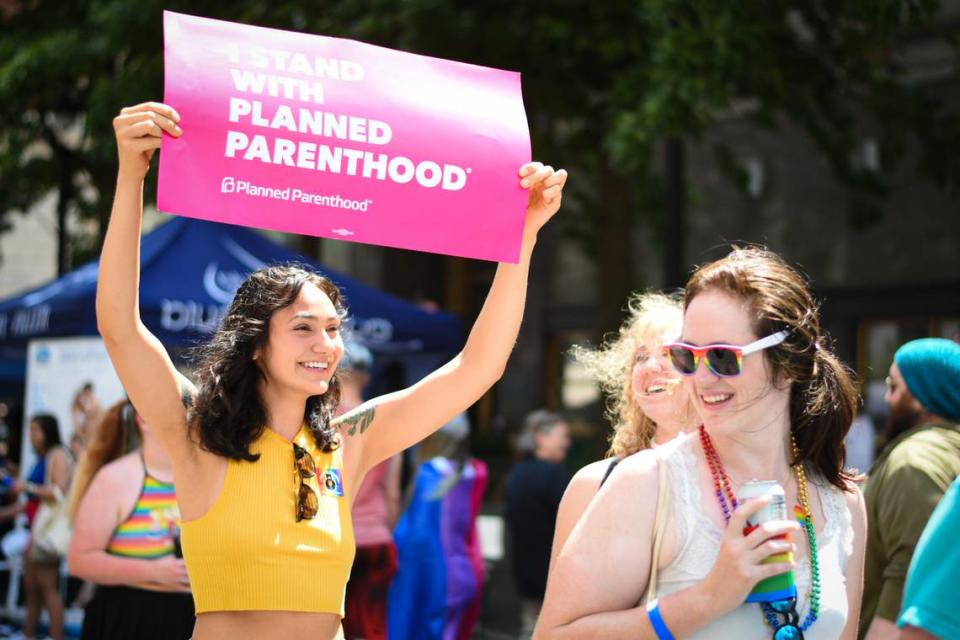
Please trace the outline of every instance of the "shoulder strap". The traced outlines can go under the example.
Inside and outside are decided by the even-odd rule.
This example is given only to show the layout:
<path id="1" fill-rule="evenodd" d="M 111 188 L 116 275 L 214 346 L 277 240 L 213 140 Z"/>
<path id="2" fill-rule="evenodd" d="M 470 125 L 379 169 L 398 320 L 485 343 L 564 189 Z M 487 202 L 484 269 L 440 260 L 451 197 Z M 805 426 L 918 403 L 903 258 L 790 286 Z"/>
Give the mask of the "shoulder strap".
<path id="1" fill-rule="evenodd" d="M 602 478 L 599 486 L 602 487 L 609 477 L 613 471 L 616 466 L 622 461 L 622 458 L 618 456 L 614 456 L 611 460 Z"/>
<path id="2" fill-rule="evenodd" d="M 43 485 L 51 487 L 53 494 L 53 503 L 60 503 L 64 501 L 65 497 L 59 486 L 52 482 L 51 478 L 52 468 L 52 456 L 58 448 L 67 451 L 64 447 L 59 445 L 50 449 L 44 456 L 44 472 Z M 65 453 L 68 463 L 72 460 L 69 455 Z"/>
<path id="3" fill-rule="evenodd" d="M 143 479 L 143 486 L 145 487 L 148 477 L 152 477 L 156 480 L 157 478 L 151 474 L 148 467 L 147 467 L 142 445 L 138 450 L 139 457 L 143 471 L 144 478 Z M 141 488 L 141 495 L 143 491 Z"/>
<path id="4" fill-rule="evenodd" d="M 659 473 L 659 483 L 657 505 L 654 526 L 654 533 L 650 565 L 650 571 L 646 601 L 651 602 L 656 596 L 658 568 L 662 541 L 666 525 L 670 496 L 667 487 L 667 469 L 665 460 L 659 459 L 658 463 Z"/>

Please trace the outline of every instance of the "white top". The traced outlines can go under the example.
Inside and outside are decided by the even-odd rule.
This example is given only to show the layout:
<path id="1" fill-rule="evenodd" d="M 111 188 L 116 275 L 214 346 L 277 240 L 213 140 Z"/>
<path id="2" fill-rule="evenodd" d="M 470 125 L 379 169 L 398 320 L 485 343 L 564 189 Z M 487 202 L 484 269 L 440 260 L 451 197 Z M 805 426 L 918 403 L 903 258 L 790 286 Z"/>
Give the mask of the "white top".
<path id="1" fill-rule="evenodd" d="M 658 572 L 657 597 L 663 596 L 689 587 L 703 580 L 716 562 L 724 532 L 703 513 L 694 448 L 701 446 L 697 437 L 682 437 L 663 447 L 665 455 L 661 459 L 666 462 L 672 497 L 670 517 L 675 522 L 678 553 L 668 566 Z M 816 485 L 826 520 L 817 536 L 821 583 L 820 613 L 818 619 L 804 634 L 806 640 L 834 640 L 840 636 L 847 622 L 848 604 L 845 580 L 845 570 L 853 548 L 853 532 L 850 513 L 843 492 L 808 471 L 807 478 Z M 766 624 L 759 603 L 745 604 L 719 618 L 689 637 L 693 639 L 735 638 L 739 640 L 770 640 L 773 630 Z M 800 620 L 804 619 L 809 610 L 810 567 L 808 562 L 799 562 L 796 571 Z M 807 540 L 802 533 L 797 542 Z"/>

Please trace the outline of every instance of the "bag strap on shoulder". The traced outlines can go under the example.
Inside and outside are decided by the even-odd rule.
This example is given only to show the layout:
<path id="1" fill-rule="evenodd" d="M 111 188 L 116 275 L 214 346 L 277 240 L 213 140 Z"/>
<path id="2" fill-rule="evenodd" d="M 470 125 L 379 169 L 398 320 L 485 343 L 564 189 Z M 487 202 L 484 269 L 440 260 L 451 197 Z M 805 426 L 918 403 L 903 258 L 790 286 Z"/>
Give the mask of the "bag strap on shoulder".
<path id="1" fill-rule="evenodd" d="M 669 510 L 670 494 L 667 487 L 667 471 L 666 462 L 660 457 L 658 463 L 659 476 L 658 485 L 658 495 L 656 513 L 654 522 L 652 551 L 650 561 L 650 572 L 647 593 L 645 602 L 649 602 L 656 598 L 656 592 L 659 562 L 663 538 L 666 526 L 667 516 Z"/>

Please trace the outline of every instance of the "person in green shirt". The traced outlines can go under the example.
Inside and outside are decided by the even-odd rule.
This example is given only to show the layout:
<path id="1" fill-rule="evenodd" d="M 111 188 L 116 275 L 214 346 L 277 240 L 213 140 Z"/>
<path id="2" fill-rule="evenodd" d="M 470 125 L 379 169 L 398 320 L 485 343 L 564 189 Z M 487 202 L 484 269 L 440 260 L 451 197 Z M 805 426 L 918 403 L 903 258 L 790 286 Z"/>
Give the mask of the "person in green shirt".
<path id="1" fill-rule="evenodd" d="M 918 543 L 908 575 L 904 597 L 903 608 L 897 625 L 902 628 L 901 640 L 916 640 L 960 638 L 960 610 L 958 606 L 958 592 L 957 577 L 960 573 L 960 551 L 957 547 L 956 538 L 960 531 L 960 477 L 953 483 L 935 510 Z"/>
<path id="2" fill-rule="evenodd" d="M 888 433 L 891 440 L 874 464 L 864 491 L 868 521 L 864 587 L 859 638 L 869 640 L 895 639 L 900 635 L 895 622 L 900 612 L 903 590 L 914 549 L 931 514 L 951 484 L 960 473 L 960 345 L 948 339 L 927 338 L 906 343 L 896 353 L 887 378 L 888 390 L 885 398 L 890 410 Z"/>

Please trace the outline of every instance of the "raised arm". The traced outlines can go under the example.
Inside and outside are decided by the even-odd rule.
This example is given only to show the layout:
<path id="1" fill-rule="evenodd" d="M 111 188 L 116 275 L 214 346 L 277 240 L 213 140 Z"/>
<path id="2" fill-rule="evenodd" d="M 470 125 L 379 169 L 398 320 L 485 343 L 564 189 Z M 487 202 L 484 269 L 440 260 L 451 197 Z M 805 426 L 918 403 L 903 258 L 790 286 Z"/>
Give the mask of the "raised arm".
<path id="1" fill-rule="evenodd" d="M 362 465 L 364 470 L 419 441 L 439 428 L 479 399 L 502 375 L 518 334 L 524 308 L 530 260 L 539 230 L 559 209 L 567 173 L 531 162 L 519 170 L 520 185 L 530 191 L 519 265 L 500 263 L 484 304 L 462 352 L 448 363 L 411 387 L 370 401 L 338 419 L 342 432 L 348 437 L 360 437 L 362 442 Z"/>
<path id="2" fill-rule="evenodd" d="M 143 325 L 139 311 L 140 241 L 144 178 L 164 133 L 179 137 L 178 115 L 171 107 L 157 103 L 146 103 L 123 109 L 113 122 L 118 147 L 119 165 L 115 198 L 100 260 L 96 304 L 98 327 L 119 377 L 137 410 L 159 435 L 175 463 L 189 456 L 193 447 L 186 435 L 186 414 L 181 399 L 184 391 L 182 379 L 176 371 L 163 345 Z"/>

